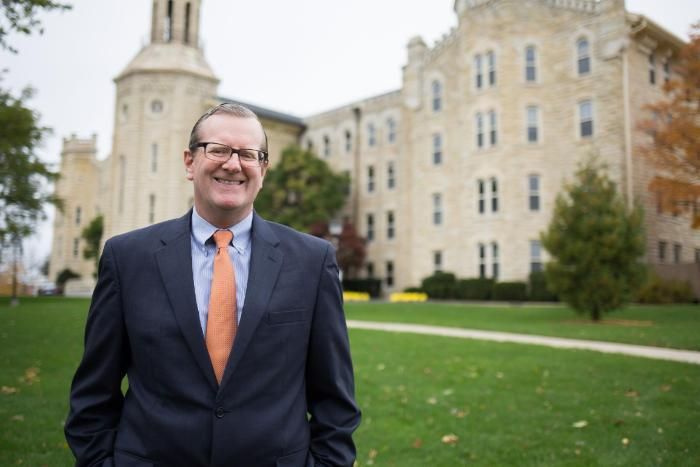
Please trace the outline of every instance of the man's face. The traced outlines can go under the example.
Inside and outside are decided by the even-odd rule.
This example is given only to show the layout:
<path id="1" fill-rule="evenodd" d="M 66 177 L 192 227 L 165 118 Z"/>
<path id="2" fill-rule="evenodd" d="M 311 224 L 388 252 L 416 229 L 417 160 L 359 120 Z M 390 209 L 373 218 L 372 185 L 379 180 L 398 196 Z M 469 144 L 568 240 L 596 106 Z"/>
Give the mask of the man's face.
<path id="1" fill-rule="evenodd" d="M 199 148 L 192 152 L 188 149 L 183 153 L 187 179 L 194 183 L 194 201 L 197 211 L 205 220 L 218 227 L 225 227 L 235 224 L 244 218 L 251 212 L 254 201 L 262 185 L 266 167 L 253 167 L 241 166 L 236 153 L 224 164 L 205 158 L 204 148 Z M 265 138 L 260 123 L 252 118 L 242 118 L 223 113 L 219 113 L 211 116 L 200 125 L 197 136 L 199 142 L 214 142 L 237 148 L 260 149 Z"/>

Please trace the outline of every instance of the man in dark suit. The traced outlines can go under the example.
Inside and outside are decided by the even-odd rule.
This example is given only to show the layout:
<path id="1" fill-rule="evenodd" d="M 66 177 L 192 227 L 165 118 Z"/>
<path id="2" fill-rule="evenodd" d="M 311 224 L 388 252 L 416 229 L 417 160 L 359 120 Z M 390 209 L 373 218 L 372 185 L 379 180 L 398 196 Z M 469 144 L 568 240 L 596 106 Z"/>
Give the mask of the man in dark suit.
<path id="1" fill-rule="evenodd" d="M 86 326 L 84 354 L 73 381 L 65 433 L 79 466 L 222 466 L 259 467 L 352 466 L 356 455 L 351 435 L 360 423 L 360 413 L 354 399 L 354 381 L 337 267 L 333 249 L 327 242 L 261 219 L 252 209 L 267 168 L 267 139 L 258 118 L 248 108 L 234 104 L 221 104 L 203 115 L 193 128 L 188 149 L 184 154 L 186 176 L 194 184 L 194 207 L 186 216 L 114 237 L 105 243 Z M 222 288 L 232 301 L 221 302 L 211 283 L 217 275 L 216 264 L 226 265 L 234 274 L 232 286 Z M 223 360 L 215 356 L 209 337 L 233 322 Z M 222 321 L 214 319 L 223 303 L 230 303 Z M 214 244 L 211 237 L 223 230 L 227 240 Z M 129 390 L 123 396 L 120 385 L 127 374 Z"/>

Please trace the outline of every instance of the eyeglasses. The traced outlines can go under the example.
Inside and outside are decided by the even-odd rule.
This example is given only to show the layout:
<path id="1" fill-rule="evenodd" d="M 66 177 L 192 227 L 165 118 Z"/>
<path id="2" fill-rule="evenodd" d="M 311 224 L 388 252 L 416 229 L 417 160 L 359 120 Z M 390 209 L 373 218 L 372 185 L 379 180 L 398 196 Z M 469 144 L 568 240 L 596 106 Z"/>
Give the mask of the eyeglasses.
<path id="1" fill-rule="evenodd" d="M 204 148 L 205 155 L 208 159 L 224 164 L 232 157 L 234 153 L 238 155 L 238 158 L 241 165 L 251 167 L 260 166 L 267 163 L 268 157 L 268 153 L 264 151 L 253 149 L 241 148 L 235 149 L 229 146 L 218 143 L 208 142 L 201 142 L 194 145 L 189 149 L 194 150 L 201 147 Z"/>

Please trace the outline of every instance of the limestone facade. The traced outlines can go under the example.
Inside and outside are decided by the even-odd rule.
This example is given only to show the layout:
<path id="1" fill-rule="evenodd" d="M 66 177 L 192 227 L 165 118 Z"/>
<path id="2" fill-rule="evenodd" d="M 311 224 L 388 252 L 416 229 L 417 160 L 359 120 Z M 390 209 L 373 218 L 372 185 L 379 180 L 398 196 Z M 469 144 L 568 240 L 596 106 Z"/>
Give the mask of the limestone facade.
<path id="1" fill-rule="evenodd" d="M 302 119 L 252 105 L 268 131 L 272 166 L 285 146 L 294 143 L 309 147 L 336 170 L 351 174 L 351 191 L 341 216 L 351 219 L 369 242 L 365 275 L 382 278 L 385 293 L 417 284 L 436 270 L 451 271 L 462 277 L 494 276 L 501 280 L 523 280 L 547 258 L 538 244 L 539 233 L 547 227 L 557 194 L 582 160 L 594 154 L 608 165 L 609 172 L 628 202 L 643 201 L 647 214 L 648 262 L 700 262 L 700 234 L 691 230 L 687 218 L 656 213 L 656 201 L 646 188 L 653 172 L 634 151 L 646 138 L 634 127 L 643 114 L 643 104 L 662 98 L 662 82 L 669 76 L 682 41 L 644 17 L 628 13 L 622 0 L 455 0 L 458 25 L 431 48 L 420 37 L 409 40 L 401 89 Z M 92 148 L 92 162 L 78 164 L 69 144 L 64 153 L 62 172 L 94 170 L 105 186 L 73 188 L 70 174 L 57 184 L 57 193 L 71 205 L 90 192 L 93 212 L 105 212 L 106 237 L 180 215 L 192 204 L 192 190 L 183 175 L 182 155 L 192 123 L 207 107 L 227 99 L 216 96 L 217 82 L 198 47 L 197 32 L 201 1 L 155 1 L 152 40 L 115 80 L 117 92 L 113 149 L 101 172 Z M 52 272 L 68 266 L 69 252 L 77 227 L 63 217 L 56 216 Z M 195 23 L 184 26 L 183 18 Z"/>

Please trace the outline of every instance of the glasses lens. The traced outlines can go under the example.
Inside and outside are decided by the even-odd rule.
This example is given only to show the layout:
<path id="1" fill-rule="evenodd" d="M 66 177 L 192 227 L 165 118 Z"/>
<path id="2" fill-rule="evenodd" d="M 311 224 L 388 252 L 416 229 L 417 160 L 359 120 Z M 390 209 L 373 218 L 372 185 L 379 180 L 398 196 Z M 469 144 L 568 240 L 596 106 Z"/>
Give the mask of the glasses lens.
<path id="1" fill-rule="evenodd" d="M 227 160 L 230 156 L 232 151 L 230 147 L 223 145 L 213 143 L 209 143 L 206 147 L 206 156 L 214 160 L 219 160 L 223 161 Z"/>
<path id="2" fill-rule="evenodd" d="M 259 165 L 259 153 L 257 150 L 247 149 L 241 149 L 237 152 L 239 153 L 239 157 L 241 164 L 250 166 L 255 165 Z"/>

